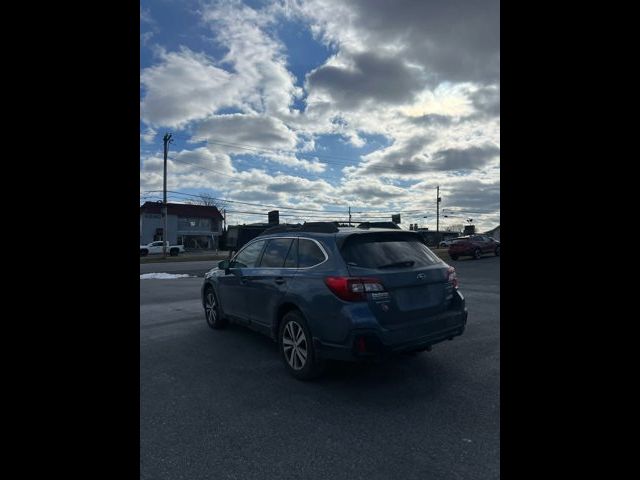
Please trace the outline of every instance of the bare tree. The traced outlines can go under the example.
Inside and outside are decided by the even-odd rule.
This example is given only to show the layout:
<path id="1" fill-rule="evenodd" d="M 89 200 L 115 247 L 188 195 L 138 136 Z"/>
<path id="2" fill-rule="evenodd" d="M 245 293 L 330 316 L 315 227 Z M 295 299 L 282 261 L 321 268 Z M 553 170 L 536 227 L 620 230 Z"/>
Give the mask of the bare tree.
<path id="1" fill-rule="evenodd" d="M 215 198 L 207 193 L 200 193 L 197 198 L 192 199 L 187 201 L 187 203 L 195 205 L 212 206 L 216 207 L 220 211 L 223 209 L 227 208 L 227 204 L 223 201 Z"/>

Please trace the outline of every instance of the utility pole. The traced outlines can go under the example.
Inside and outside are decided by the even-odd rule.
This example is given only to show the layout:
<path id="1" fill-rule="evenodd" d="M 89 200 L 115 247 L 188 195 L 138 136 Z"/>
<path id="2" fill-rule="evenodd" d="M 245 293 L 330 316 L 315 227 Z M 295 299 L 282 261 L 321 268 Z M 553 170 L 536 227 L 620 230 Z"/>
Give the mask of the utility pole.
<path id="1" fill-rule="evenodd" d="M 440 242 L 439 229 L 439 207 L 441 200 L 439 193 L 439 184 L 437 187 L 437 222 L 436 233 L 437 241 Z"/>
<path id="2" fill-rule="evenodd" d="M 167 197 L 167 167 L 168 145 L 171 141 L 171 133 L 166 133 L 163 138 L 164 148 L 164 167 L 163 190 L 163 216 L 164 220 L 163 231 L 163 256 L 166 260 L 167 241 L 168 233 L 168 220 Z"/>
<path id="3" fill-rule="evenodd" d="M 349 207 L 349 224 L 350 228 L 352 226 L 351 223 L 351 209 L 349 205 L 348 209 Z"/>

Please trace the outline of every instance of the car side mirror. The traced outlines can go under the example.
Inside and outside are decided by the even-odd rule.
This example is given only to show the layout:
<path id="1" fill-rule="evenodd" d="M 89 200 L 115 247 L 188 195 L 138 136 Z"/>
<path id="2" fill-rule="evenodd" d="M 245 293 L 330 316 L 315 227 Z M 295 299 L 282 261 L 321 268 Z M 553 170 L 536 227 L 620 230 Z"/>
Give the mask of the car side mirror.
<path id="1" fill-rule="evenodd" d="M 229 270 L 230 266 L 230 261 L 228 260 L 223 260 L 218 263 L 218 268 L 221 270 L 225 270 L 225 272 Z"/>

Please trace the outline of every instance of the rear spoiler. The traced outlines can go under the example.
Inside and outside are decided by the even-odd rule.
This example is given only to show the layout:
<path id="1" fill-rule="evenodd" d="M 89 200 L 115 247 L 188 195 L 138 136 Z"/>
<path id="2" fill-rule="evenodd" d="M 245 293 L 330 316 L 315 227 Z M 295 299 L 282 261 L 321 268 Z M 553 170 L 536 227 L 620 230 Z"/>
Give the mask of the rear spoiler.
<path id="1" fill-rule="evenodd" d="M 376 230 L 361 229 L 364 231 L 354 231 L 349 234 L 342 237 L 338 237 L 336 240 L 337 249 L 341 249 L 346 240 L 351 238 L 355 236 L 370 235 L 380 235 L 389 236 L 396 235 L 411 236 L 417 239 L 422 243 L 426 245 L 424 238 L 419 232 L 399 229 L 374 229 Z"/>

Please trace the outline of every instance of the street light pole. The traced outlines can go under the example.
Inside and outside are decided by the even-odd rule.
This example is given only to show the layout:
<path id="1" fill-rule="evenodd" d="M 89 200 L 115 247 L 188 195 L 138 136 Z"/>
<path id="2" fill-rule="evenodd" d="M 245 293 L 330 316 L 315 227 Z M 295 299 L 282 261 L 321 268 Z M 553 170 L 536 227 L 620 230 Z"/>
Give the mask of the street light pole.
<path id="1" fill-rule="evenodd" d="M 167 240 L 168 217 L 167 200 L 167 167 L 168 145 L 171 141 L 171 133 L 166 133 L 163 138 L 164 148 L 164 160 L 163 193 L 163 215 L 164 219 L 163 232 L 163 256 L 166 260 Z"/>
<path id="2" fill-rule="evenodd" d="M 440 241 L 439 230 L 439 207 L 441 200 L 439 193 L 439 184 L 437 187 L 437 220 L 436 233 L 436 237 L 438 242 Z"/>

